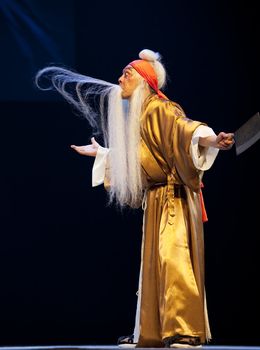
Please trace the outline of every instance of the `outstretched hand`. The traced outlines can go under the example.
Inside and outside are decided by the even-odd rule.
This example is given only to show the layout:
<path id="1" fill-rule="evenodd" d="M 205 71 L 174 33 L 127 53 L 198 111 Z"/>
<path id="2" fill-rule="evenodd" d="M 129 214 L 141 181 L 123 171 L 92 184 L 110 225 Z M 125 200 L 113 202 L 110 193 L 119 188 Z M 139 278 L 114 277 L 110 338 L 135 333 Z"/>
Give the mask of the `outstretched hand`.
<path id="1" fill-rule="evenodd" d="M 100 145 L 96 142 L 94 137 L 92 137 L 91 140 L 91 144 L 83 146 L 81 146 L 71 145 L 70 147 L 76 151 L 78 153 L 85 156 L 90 156 L 95 157 L 97 153 L 98 148 Z"/>
<path id="2" fill-rule="evenodd" d="M 216 147 L 220 149 L 221 150 L 227 150 L 231 149 L 231 148 L 235 142 L 234 138 L 234 134 L 233 133 L 229 133 L 221 132 L 217 135 L 216 140 Z"/>
<path id="3" fill-rule="evenodd" d="M 217 135 L 213 135 L 206 137 L 200 137 L 199 140 L 199 145 L 203 147 L 212 147 L 217 148 L 221 150 L 230 150 L 235 142 L 233 133 L 229 133 L 221 132 Z"/>

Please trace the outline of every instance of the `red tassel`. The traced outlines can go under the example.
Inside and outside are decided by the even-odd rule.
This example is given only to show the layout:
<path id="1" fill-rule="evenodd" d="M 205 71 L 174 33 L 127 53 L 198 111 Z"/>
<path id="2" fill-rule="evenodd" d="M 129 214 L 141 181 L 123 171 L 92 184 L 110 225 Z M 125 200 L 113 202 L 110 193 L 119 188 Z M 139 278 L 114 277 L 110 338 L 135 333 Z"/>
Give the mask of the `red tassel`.
<path id="1" fill-rule="evenodd" d="M 208 219 L 205 207 L 203 196 L 202 190 L 200 190 L 200 202 L 202 214 L 202 219 L 203 223 L 208 221 Z M 201 189 L 202 187 L 203 189 L 204 185 L 202 182 L 200 185 Z"/>

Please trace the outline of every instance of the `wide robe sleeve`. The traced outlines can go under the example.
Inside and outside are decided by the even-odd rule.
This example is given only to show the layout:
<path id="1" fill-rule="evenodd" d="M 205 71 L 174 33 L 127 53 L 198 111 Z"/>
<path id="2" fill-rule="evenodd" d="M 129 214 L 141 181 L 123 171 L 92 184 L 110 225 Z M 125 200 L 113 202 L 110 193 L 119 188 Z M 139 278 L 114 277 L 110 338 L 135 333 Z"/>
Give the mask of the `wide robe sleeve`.
<path id="1" fill-rule="evenodd" d="M 216 136 L 215 132 L 210 128 L 204 125 L 202 125 L 197 128 L 193 134 L 192 141 L 190 147 L 190 151 L 193 161 L 194 164 L 196 168 L 204 171 L 210 169 L 214 162 L 218 154 L 219 150 L 218 148 L 212 147 L 200 147 L 199 144 L 199 138 L 202 137 Z"/>
<path id="2" fill-rule="evenodd" d="M 101 146 L 99 146 L 97 152 L 93 166 L 92 171 L 92 187 L 94 187 L 99 186 L 99 185 L 104 183 L 105 179 L 105 173 L 107 166 L 107 159 L 109 151 L 109 149 Z"/>

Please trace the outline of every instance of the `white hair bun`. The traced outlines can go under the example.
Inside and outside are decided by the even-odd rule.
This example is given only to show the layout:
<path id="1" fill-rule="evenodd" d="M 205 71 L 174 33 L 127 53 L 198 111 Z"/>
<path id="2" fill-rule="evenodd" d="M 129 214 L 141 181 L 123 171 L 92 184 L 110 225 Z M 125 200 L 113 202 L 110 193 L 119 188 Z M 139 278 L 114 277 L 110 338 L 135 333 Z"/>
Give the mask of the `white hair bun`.
<path id="1" fill-rule="evenodd" d="M 144 60 L 153 62 L 158 61 L 159 61 L 161 56 L 160 55 L 158 52 L 154 52 L 154 51 L 147 49 L 142 50 L 139 54 L 139 57 Z"/>

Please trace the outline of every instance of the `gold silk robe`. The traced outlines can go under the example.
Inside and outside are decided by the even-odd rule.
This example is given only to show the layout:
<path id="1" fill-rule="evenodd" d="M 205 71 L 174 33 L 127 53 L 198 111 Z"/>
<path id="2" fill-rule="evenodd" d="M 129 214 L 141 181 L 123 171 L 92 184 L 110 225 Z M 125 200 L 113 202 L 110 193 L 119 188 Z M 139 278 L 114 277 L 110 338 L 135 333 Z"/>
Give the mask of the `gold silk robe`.
<path id="1" fill-rule="evenodd" d="M 142 170 L 147 189 L 145 195 L 142 253 L 142 268 L 141 287 L 139 291 L 141 299 L 140 314 L 140 334 L 137 347 L 164 347 L 163 339 L 178 334 L 199 337 L 203 344 L 210 336 L 204 292 L 204 249 L 202 216 L 199 195 L 202 172 L 195 168 L 189 151 L 192 135 L 196 128 L 203 123 L 191 120 L 186 117 L 181 107 L 171 101 L 159 99 L 157 95 L 152 95 L 145 101 L 144 110 L 141 119 L 141 160 Z"/>

